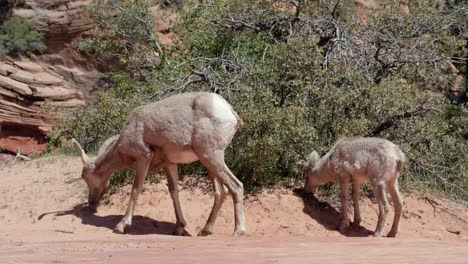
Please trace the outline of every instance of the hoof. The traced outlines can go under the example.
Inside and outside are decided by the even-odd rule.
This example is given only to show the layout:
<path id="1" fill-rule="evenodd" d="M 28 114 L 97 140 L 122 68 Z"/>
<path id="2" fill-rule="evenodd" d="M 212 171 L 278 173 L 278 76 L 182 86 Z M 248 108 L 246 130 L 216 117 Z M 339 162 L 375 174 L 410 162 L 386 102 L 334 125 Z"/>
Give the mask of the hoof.
<path id="1" fill-rule="evenodd" d="M 123 231 L 119 229 L 115 229 L 114 228 L 113 233 L 118 234 L 125 234 L 125 231 Z"/>
<path id="2" fill-rule="evenodd" d="M 212 231 L 206 230 L 207 229 L 202 229 L 198 234 L 197 236 L 207 236 L 212 235 Z"/>
<path id="3" fill-rule="evenodd" d="M 184 227 L 176 227 L 176 228 L 173 233 L 173 235 L 178 236 L 191 236 L 185 229 Z"/>
<path id="4" fill-rule="evenodd" d="M 245 232 L 244 230 L 239 230 L 241 231 L 234 231 L 233 236 L 238 237 L 242 236 L 246 233 Z"/>
<path id="5" fill-rule="evenodd" d="M 351 226 L 352 229 L 354 230 L 358 230 L 360 227 L 360 222 L 353 222 Z"/>
<path id="6" fill-rule="evenodd" d="M 387 236 L 388 237 L 392 237 L 392 238 L 396 237 L 396 232 L 394 232 L 390 231 Z"/>
<path id="7" fill-rule="evenodd" d="M 95 207 L 88 207 L 86 208 L 88 213 L 94 214 L 97 213 L 97 208 Z"/>
<path id="8" fill-rule="evenodd" d="M 382 237 L 382 234 L 381 233 L 377 233 L 373 232 L 375 233 L 371 236 L 378 238 Z"/>
<path id="9" fill-rule="evenodd" d="M 339 231 L 343 233 L 347 231 L 348 230 L 350 226 L 349 222 L 347 223 L 342 223 L 339 228 Z"/>
<path id="10" fill-rule="evenodd" d="M 114 227 L 113 233 L 121 234 L 125 234 L 125 230 L 127 226 L 119 223 L 115 228 Z"/>

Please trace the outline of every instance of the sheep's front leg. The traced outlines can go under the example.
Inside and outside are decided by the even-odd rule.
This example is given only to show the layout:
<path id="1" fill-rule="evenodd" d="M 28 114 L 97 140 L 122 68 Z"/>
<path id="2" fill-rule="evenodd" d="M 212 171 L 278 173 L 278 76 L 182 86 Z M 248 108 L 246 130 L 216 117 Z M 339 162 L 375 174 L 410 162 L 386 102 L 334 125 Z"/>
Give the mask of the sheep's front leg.
<path id="1" fill-rule="evenodd" d="M 352 184 L 352 195 L 354 211 L 354 220 L 352 226 L 355 229 L 359 227 L 361 222 L 361 218 L 359 205 L 360 187 L 360 183 L 356 181 L 353 181 Z"/>
<path id="2" fill-rule="evenodd" d="M 125 228 L 131 226 L 134 209 L 135 205 L 136 205 L 137 199 L 141 191 L 143 183 L 147 175 L 149 169 L 150 161 L 145 159 L 137 163 L 136 174 L 134 182 L 132 188 L 130 200 L 125 215 L 117 225 L 114 230 L 114 232 L 123 234 L 125 232 Z"/>
<path id="3" fill-rule="evenodd" d="M 342 180 L 341 183 L 341 206 L 342 220 L 339 228 L 340 232 L 344 232 L 348 229 L 350 225 L 349 218 L 348 210 L 349 182 L 348 180 Z"/>

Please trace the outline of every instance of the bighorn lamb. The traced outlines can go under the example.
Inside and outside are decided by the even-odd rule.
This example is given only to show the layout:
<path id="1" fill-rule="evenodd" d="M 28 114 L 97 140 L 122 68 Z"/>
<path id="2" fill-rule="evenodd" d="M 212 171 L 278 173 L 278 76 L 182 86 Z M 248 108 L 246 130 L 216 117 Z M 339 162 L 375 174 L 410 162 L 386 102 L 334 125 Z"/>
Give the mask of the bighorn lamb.
<path id="1" fill-rule="evenodd" d="M 340 231 L 344 232 L 349 226 L 348 212 L 349 182 L 352 182 L 352 195 L 354 206 L 354 218 L 353 227 L 358 227 L 361 221 L 359 206 L 359 191 L 361 183 L 370 183 L 379 206 L 379 213 L 377 226 L 374 235 L 376 237 L 381 237 L 389 206 L 387 200 L 384 190 L 387 187 L 393 201 L 395 212 L 393 224 L 388 235 L 390 237 L 395 237 L 399 230 L 399 223 L 402 211 L 403 202 L 398 189 L 398 178 L 405 161 L 405 156 L 398 146 L 387 140 L 378 138 L 342 138 L 335 144 L 329 152 L 319 159 L 318 155 L 314 150 L 310 155 L 309 160 L 304 169 L 304 174 L 306 178 L 305 191 L 312 191 L 328 182 L 339 183 L 341 187 L 342 220 L 340 226 Z"/>
<path id="2" fill-rule="evenodd" d="M 91 208 L 95 210 L 102 196 L 107 190 L 110 178 L 113 172 L 124 168 L 133 169 L 136 173 L 126 214 L 113 230 L 119 233 L 124 233 L 126 227 L 131 226 L 133 212 L 144 181 L 148 173 L 162 168 L 167 176 L 169 190 L 172 198 L 177 220 L 175 234 L 184 236 L 186 223 L 184 219 L 179 201 L 178 190 L 178 163 L 191 163 L 198 160 L 207 168 L 209 176 L 213 184 L 215 195 L 213 208 L 206 224 L 198 235 L 207 235 L 212 234 L 213 227 L 219 210 L 223 203 L 228 192 L 232 195 L 234 203 L 235 221 L 234 235 L 242 235 L 245 231 L 245 222 L 243 208 L 243 185 L 233 174 L 226 165 L 224 159 L 224 153 L 241 123 L 240 119 L 229 104 L 220 96 L 215 93 L 185 93 L 166 98 L 157 102 L 138 107 L 129 114 L 127 121 L 120 134 L 110 138 L 102 145 L 96 158 L 92 159 L 87 156 L 77 141 L 73 140 L 74 145 L 81 153 L 83 164 L 82 176 L 88 185 L 89 191 L 88 203 Z"/>

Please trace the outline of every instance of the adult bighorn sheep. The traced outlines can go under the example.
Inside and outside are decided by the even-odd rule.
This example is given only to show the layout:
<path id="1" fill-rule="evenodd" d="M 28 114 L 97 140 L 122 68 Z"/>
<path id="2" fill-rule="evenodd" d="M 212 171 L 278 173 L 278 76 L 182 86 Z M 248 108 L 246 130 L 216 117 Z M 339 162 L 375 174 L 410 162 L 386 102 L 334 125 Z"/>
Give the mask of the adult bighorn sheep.
<path id="1" fill-rule="evenodd" d="M 191 163 L 198 160 L 207 168 L 209 176 L 213 184 L 215 194 L 213 207 L 206 224 L 198 235 L 211 235 L 218 212 L 224 201 L 228 191 L 232 194 L 234 203 L 235 221 L 234 235 L 242 235 L 245 231 L 245 221 L 243 209 L 243 185 L 233 174 L 226 165 L 224 159 L 225 150 L 242 122 L 229 104 L 218 94 L 198 92 L 200 93 L 185 93 L 169 97 L 157 102 L 138 107 L 129 114 L 127 121 L 120 134 L 109 138 L 101 147 L 95 159 L 89 158 L 76 140 L 72 141 L 81 154 L 83 165 L 82 176 L 89 188 L 88 206 L 95 210 L 102 196 L 107 190 L 110 178 L 113 172 L 124 168 L 136 170 L 136 174 L 128 207 L 124 216 L 114 229 L 115 232 L 124 233 L 126 227 L 131 226 L 133 212 L 144 181 L 148 173 L 162 168 L 167 176 L 169 190 L 174 206 L 176 218 L 176 235 L 184 235 L 186 223 L 184 219 L 179 201 L 177 180 L 178 176 L 177 163 Z"/>
<path id="2" fill-rule="evenodd" d="M 317 152 L 312 152 L 304 169 L 304 174 L 306 178 L 305 191 L 312 191 L 328 182 L 339 183 L 341 187 L 341 193 L 342 219 L 339 230 L 343 232 L 349 227 L 348 211 L 349 183 L 352 182 L 352 195 L 354 207 L 354 218 L 353 227 L 358 227 L 361 221 L 359 206 L 359 191 L 361 183 L 370 183 L 373 189 L 374 194 L 379 207 L 379 213 L 377 226 L 374 233 L 374 237 L 381 237 L 389 206 L 385 193 L 385 187 L 387 187 L 393 201 L 395 212 L 393 224 L 388 235 L 390 237 L 395 237 L 399 230 L 399 223 L 402 211 L 403 202 L 398 189 L 398 178 L 405 161 L 405 156 L 398 146 L 387 140 L 378 138 L 342 138 L 335 144 L 329 152 L 319 159 Z"/>

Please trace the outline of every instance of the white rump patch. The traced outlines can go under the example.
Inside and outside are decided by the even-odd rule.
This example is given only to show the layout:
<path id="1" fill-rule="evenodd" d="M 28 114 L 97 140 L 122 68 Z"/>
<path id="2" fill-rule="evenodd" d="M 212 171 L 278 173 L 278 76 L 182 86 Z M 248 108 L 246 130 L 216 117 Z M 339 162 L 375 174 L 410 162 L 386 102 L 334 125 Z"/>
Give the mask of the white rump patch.
<path id="1" fill-rule="evenodd" d="M 236 123 L 237 121 L 235 115 L 233 114 L 231 106 L 220 96 L 216 94 L 213 94 L 212 99 L 212 114 L 219 122 L 229 124 Z"/>

